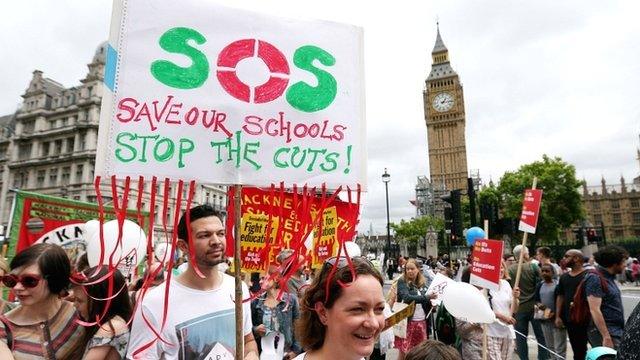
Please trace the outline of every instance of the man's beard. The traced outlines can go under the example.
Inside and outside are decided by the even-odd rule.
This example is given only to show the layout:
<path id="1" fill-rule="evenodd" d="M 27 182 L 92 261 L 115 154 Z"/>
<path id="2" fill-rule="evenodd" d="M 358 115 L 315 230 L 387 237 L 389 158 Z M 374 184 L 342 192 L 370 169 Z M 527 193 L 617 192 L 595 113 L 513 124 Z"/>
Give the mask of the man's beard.
<path id="1" fill-rule="evenodd" d="M 226 263 L 226 258 L 223 254 L 220 258 L 212 260 L 207 259 L 207 255 L 206 253 L 200 256 L 196 256 L 196 261 L 198 266 L 201 267 L 208 267 L 212 268 L 222 263 Z"/>

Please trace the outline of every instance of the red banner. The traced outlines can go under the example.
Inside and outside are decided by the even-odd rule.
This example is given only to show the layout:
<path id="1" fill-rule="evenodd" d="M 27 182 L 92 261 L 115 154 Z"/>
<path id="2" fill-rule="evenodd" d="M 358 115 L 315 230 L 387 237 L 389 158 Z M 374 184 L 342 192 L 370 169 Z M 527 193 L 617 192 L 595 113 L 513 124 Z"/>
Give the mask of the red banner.
<path id="1" fill-rule="evenodd" d="M 500 273 L 503 251 L 503 242 L 498 240 L 482 239 L 477 239 L 474 244 L 472 259 L 470 280 L 470 284 L 493 290 L 497 290 L 499 286 Z"/>
<path id="2" fill-rule="evenodd" d="M 538 189 L 527 189 L 524 194 L 522 211 L 520 219 L 519 230 L 528 233 L 535 234 L 536 230 L 540 207 L 542 195 L 542 190 Z"/>
<path id="3" fill-rule="evenodd" d="M 321 264 L 328 258 L 337 254 L 340 242 L 352 239 L 355 235 L 355 228 L 359 211 L 359 205 L 342 201 L 336 197 L 331 200 L 332 194 L 327 194 L 324 199 L 313 191 L 304 194 L 247 187 L 242 187 L 241 208 L 242 220 L 240 229 L 242 270 L 253 272 L 265 272 L 269 265 L 275 263 L 275 258 L 283 248 L 297 250 L 314 264 Z M 233 256 L 234 241 L 233 230 L 235 221 L 233 208 L 228 206 L 226 256 Z M 229 191 L 230 206 L 235 192 L 232 186 Z M 322 210 L 322 221 L 316 221 L 317 215 Z"/>

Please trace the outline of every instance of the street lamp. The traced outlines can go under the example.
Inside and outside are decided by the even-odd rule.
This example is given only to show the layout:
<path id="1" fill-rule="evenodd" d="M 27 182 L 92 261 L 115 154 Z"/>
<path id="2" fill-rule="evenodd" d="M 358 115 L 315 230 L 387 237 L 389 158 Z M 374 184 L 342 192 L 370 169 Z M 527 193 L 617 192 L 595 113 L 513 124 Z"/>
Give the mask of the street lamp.
<path id="1" fill-rule="evenodd" d="M 386 201 L 387 226 L 387 239 L 386 252 L 385 256 L 387 256 L 387 259 L 390 259 L 391 248 L 390 233 L 389 207 L 388 186 L 389 181 L 390 183 L 390 174 L 388 174 L 387 169 L 387 168 L 384 169 L 384 173 L 382 176 L 382 180 L 385 185 Z"/>

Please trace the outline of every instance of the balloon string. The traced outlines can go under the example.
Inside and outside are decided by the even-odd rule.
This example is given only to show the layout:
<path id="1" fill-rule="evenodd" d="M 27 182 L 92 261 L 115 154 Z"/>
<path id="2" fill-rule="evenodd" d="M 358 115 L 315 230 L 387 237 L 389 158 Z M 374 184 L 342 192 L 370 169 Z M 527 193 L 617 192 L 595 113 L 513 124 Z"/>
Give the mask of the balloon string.
<path id="1" fill-rule="evenodd" d="M 557 357 L 558 358 L 563 360 L 566 358 L 555 352 L 543 345 L 538 342 L 533 338 L 538 347 L 541 347 Z M 528 336 L 514 329 L 514 331 L 516 334 L 521 336 L 527 339 L 528 341 L 529 337 Z"/>

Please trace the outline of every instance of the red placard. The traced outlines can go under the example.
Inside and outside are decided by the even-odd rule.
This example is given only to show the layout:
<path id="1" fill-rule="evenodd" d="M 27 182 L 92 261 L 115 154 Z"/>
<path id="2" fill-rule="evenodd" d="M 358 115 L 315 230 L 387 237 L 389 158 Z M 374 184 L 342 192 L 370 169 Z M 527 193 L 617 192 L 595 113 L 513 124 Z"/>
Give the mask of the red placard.
<path id="1" fill-rule="evenodd" d="M 308 255 L 310 261 L 318 267 L 328 258 L 336 255 L 340 241 L 353 240 L 359 209 L 357 204 L 341 201 L 338 197 L 328 202 L 323 210 L 322 221 L 322 228 L 317 224 L 313 223 L 319 211 L 321 200 L 316 196 L 303 198 L 301 194 L 295 195 L 290 192 L 271 191 L 263 189 L 243 186 L 241 202 L 242 225 L 240 230 L 242 270 L 253 272 L 265 272 L 270 264 L 273 264 L 278 253 L 285 248 L 302 250 L 300 255 Z M 232 229 L 235 222 L 234 213 L 230 211 L 227 220 L 227 256 L 233 256 L 234 240 Z M 229 188 L 229 199 L 233 199 L 235 192 L 234 187 Z M 307 239 L 312 232 L 314 239 Z M 266 236 L 268 228 L 271 236 Z M 271 226 L 267 225 L 271 218 Z M 307 240 L 309 244 L 303 244 Z"/>
<path id="2" fill-rule="evenodd" d="M 539 213 L 542 195 L 542 190 L 538 189 L 527 189 L 524 194 L 523 205 L 519 225 L 519 230 L 528 233 L 535 234 Z"/>
<path id="3" fill-rule="evenodd" d="M 482 239 L 477 239 L 474 244 L 471 267 L 470 284 L 493 290 L 497 290 L 499 286 L 500 272 L 503 250 L 503 242 L 498 240 Z"/>

